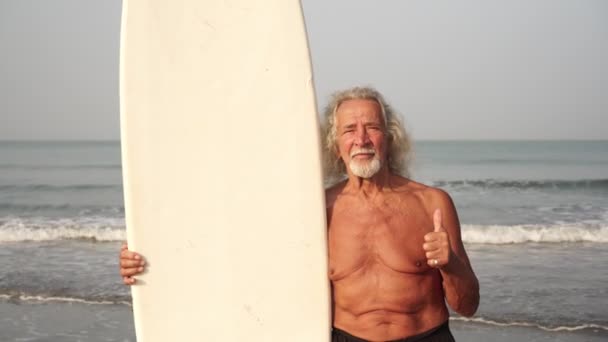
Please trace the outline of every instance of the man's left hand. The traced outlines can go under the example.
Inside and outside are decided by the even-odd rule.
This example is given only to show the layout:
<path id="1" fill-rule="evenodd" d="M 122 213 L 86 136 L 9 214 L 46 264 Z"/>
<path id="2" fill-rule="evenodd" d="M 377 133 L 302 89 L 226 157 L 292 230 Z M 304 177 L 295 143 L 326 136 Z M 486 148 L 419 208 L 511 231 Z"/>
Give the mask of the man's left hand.
<path id="1" fill-rule="evenodd" d="M 440 209 L 436 209 L 433 216 L 434 231 L 426 234 L 424 237 L 424 241 L 423 248 L 426 253 L 427 263 L 431 267 L 440 269 L 449 264 L 452 253 L 450 245 L 449 236 L 443 227 L 442 222 L 442 215 Z"/>

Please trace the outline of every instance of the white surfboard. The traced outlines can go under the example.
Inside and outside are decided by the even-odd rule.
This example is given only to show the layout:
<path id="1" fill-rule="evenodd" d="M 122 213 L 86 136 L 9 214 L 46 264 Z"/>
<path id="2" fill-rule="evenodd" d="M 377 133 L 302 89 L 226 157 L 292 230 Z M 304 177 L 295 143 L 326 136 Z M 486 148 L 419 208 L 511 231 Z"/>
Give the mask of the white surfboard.
<path id="1" fill-rule="evenodd" d="M 319 136 L 310 60 L 300 3 L 296 0 L 123 0 L 120 73 L 122 160 L 127 232 L 130 249 L 140 252 L 148 261 L 148 270 L 132 289 L 136 334 L 139 341 L 292 341 L 321 342 L 330 340 L 330 301 L 327 266 L 325 209 L 319 146 Z"/>

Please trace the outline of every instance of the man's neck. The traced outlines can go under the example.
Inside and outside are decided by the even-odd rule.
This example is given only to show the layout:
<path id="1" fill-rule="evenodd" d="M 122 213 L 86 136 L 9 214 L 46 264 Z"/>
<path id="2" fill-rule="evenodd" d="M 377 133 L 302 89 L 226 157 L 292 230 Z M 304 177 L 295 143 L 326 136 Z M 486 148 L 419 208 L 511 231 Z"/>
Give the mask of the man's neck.
<path id="1" fill-rule="evenodd" d="M 348 181 L 346 185 L 346 189 L 351 192 L 356 193 L 367 196 L 374 196 L 386 189 L 390 187 L 390 180 L 391 176 L 389 171 L 387 167 L 383 167 L 380 171 L 370 178 L 364 178 L 356 176 L 351 173 L 349 173 Z"/>

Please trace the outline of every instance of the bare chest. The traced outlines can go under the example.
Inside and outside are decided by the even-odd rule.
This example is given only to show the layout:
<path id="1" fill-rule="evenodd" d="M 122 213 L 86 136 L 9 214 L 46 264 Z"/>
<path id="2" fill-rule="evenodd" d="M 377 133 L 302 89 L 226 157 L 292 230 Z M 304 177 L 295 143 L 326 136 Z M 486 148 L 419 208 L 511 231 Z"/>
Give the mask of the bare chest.
<path id="1" fill-rule="evenodd" d="M 329 241 L 330 279 L 339 280 L 357 272 L 365 272 L 371 270 L 384 269 L 388 272 L 411 273 L 421 273 L 428 270 L 425 254 L 422 246 L 424 242 L 424 235 L 432 230 L 432 223 L 424 208 L 419 202 L 412 200 L 388 200 L 377 203 L 367 203 L 363 201 L 353 200 L 336 203 L 329 216 Z"/>

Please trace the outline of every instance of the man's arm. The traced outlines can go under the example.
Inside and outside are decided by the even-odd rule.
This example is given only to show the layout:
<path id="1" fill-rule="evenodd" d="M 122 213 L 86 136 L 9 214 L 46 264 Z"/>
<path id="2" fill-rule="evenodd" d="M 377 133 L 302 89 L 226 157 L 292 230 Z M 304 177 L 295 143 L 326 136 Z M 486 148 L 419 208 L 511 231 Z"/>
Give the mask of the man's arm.
<path id="1" fill-rule="evenodd" d="M 479 284 L 472 268 L 461 238 L 460 224 L 454 204 L 449 195 L 441 190 L 431 188 L 427 203 L 428 207 L 433 214 L 434 232 L 426 234 L 424 248 L 427 252 L 430 266 L 440 269 L 443 280 L 443 285 L 446 301 L 453 310 L 464 316 L 471 317 L 476 311 L 479 304 Z"/>

